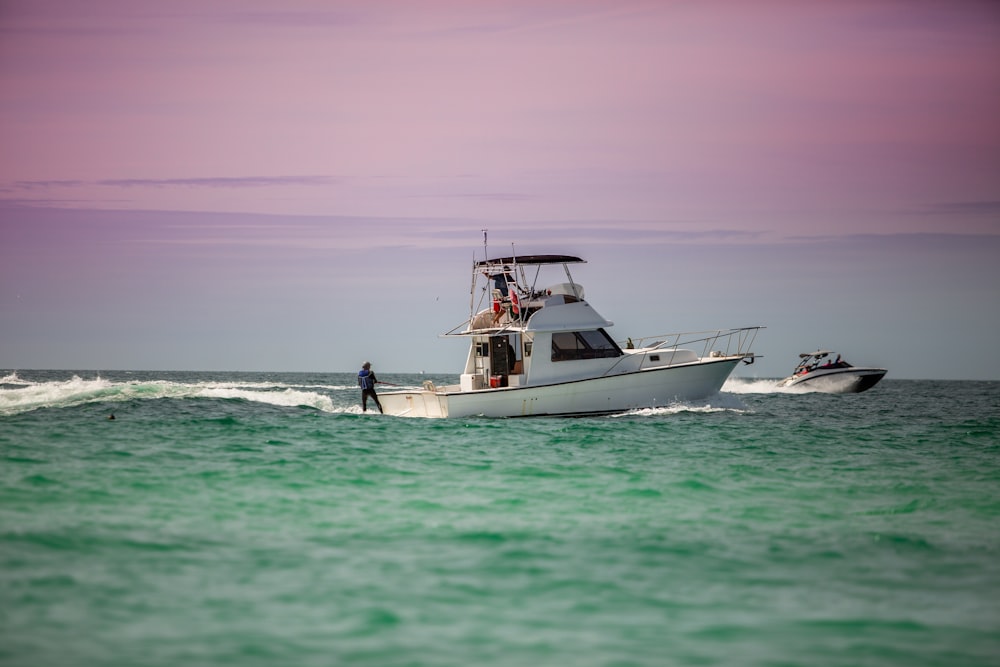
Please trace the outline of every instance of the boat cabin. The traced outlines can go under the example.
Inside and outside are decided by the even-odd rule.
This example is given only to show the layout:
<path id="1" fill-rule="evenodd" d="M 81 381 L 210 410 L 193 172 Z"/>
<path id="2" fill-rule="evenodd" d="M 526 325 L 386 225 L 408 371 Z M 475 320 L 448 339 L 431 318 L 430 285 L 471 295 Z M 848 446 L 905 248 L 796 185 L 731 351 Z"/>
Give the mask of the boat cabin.
<path id="1" fill-rule="evenodd" d="M 507 257 L 477 262 L 474 268 L 478 279 L 485 279 L 486 285 L 480 288 L 480 302 L 462 331 L 449 334 L 472 337 L 468 358 L 460 381 L 462 391 L 546 383 L 594 375 L 588 361 L 613 359 L 623 356 L 623 351 L 605 330 L 613 324 L 601 316 L 585 301 L 583 287 L 574 281 L 569 270 L 569 264 L 585 262 L 577 257 L 558 255 L 531 255 L 519 257 Z M 566 280 L 544 284 L 539 283 L 542 268 L 561 265 Z M 566 365 L 566 361 L 585 362 Z"/>

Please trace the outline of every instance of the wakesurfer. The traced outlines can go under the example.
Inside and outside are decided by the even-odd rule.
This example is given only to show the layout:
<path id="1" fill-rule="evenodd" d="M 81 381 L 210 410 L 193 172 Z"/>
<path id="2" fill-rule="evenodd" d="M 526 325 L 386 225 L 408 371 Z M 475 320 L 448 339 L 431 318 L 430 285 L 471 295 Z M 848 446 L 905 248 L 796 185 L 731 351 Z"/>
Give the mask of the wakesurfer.
<path id="1" fill-rule="evenodd" d="M 367 403 L 369 396 L 373 399 L 381 414 L 383 412 L 382 407 L 375 390 L 375 386 L 379 381 L 371 369 L 371 363 L 366 361 L 362 367 L 358 374 L 358 384 L 362 391 L 361 395 L 363 412 L 367 412 Z"/>

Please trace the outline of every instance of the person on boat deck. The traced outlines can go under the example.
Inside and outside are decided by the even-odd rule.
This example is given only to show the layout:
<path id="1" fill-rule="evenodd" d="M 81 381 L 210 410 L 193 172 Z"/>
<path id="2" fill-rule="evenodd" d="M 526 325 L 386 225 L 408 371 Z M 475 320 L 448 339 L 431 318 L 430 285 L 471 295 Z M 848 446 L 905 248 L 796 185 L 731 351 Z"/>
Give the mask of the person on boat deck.
<path id="1" fill-rule="evenodd" d="M 509 297 L 509 283 L 515 283 L 514 278 L 509 272 L 509 266 L 504 266 L 502 272 L 490 275 L 486 272 L 483 273 L 490 279 L 493 280 L 495 289 L 499 290 L 504 298 Z"/>
<path id="2" fill-rule="evenodd" d="M 381 414 L 383 410 L 375 390 L 375 384 L 379 382 L 371 368 L 371 363 L 366 361 L 362 367 L 358 374 L 358 384 L 362 391 L 362 406 L 363 412 L 367 412 L 367 403 L 369 396 L 373 399 Z"/>

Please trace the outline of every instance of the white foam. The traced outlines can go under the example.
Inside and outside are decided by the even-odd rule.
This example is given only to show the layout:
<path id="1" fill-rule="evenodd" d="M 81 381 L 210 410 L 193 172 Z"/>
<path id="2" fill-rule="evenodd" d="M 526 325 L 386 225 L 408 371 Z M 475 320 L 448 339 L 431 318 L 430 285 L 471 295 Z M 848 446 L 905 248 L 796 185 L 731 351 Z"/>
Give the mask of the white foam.
<path id="1" fill-rule="evenodd" d="M 758 379 L 736 378 L 730 377 L 721 388 L 721 392 L 732 394 L 759 394 L 782 393 L 797 393 L 788 389 L 779 387 L 777 379 Z"/>
<path id="2" fill-rule="evenodd" d="M 705 401 L 691 402 L 679 402 L 664 406 L 632 410 L 622 414 L 612 416 L 660 416 L 687 413 L 697 413 L 704 414 L 728 412 L 746 413 L 750 411 L 737 397 L 719 394 Z"/>
<path id="3" fill-rule="evenodd" d="M 302 406 L 311 407 L 328 412 L 334 411 L 334 406 L 330 397 L 313 392 L 301 391 L 289 389 L 282 391 L 255 391 L 243 388 L 228 386 L 213 386 L 200 389 L 194 396 L 231 399 L 235 398 L 278 406 L 287 407 L 298 407 Z"/>
<path id="4" fill-rule="evenodd" d="M 2 379 L 3 384 L 19 386 L 0 389 L 0 415 L 11 415 L 42 408 L 67 407 L 98 402 L 121 402 L 140 399 L 183 398 L 211 398 L 238 399 L 284 407 L 309 407 L 327 412 L 341 412 L 329 395 L 277 383 L 209 382 L 188 384 L 166 381 L 142 381 L 114 382 L 98 377 L 87 381 L 77 376 L 65 381 L 34 382 L 22 380 L 13 373 Z"/>
<path id="5" fill-rule="evenodd" d="M 28 384 L 22 380 L 17 376 L 17 372 L 15 371 L 8 375 L 0 378 L 0 384 Z"/>
<path id="6" fill-rule="evenodd" d="M 4 383 L 24 385 L 8 389 L 0 389 L 0 414 L 9 415 L 55 405 L 73 405 L 107 399 L 112 383 L 98 377 L 92 380 L 85 380 L 75 375 L 69 380 L 57 382 L 32 382 L 19 379 L 15 373 L 4 378 Z"/>

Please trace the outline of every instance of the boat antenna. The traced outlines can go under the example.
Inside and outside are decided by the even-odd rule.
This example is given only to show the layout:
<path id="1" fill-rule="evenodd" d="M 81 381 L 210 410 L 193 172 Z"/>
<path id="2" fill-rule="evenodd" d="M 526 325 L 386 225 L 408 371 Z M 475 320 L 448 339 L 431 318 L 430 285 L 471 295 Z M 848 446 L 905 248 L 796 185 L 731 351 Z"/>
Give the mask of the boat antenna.
<path id="1" fill-rule="evenodd" d="M 472 273 L 472 278 L 470 288 L 470 316 L 473 312 L 474 304 L 474 296 L 477 279 L 476 262 L 475 257 L 473 252 Z"/>
<path id="2" fill-rule="evenodd" d="M 523 283 L 525 279 L 524 268 L 518 264 L 518 260 L 515 248 L 515 244 L 511 242 L 511 255 L 512 263 L 514 267 L 515 276 L 521 279 L 522 283 Z"/>
<path id="3" fill-rule="evenodd" d="M 483 234 L 484 256 L 484 260 L 488 261 L 489 257 L 488 256 L 487 240 L 488 234 L 488 229 L 482 229 Z"/>

